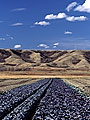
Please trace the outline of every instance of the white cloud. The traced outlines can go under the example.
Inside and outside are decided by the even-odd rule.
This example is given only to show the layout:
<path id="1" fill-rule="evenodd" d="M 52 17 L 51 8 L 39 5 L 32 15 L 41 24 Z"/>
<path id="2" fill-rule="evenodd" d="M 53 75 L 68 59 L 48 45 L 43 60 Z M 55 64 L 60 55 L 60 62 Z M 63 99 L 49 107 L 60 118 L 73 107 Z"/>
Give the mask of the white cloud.
<path id="1" fill-rule="evenodd" d="M 53 46 L 53 48 L 57 48 L 57 46 Z"/>
<path id="2" fill-rule="evenodd" d="M 12 40 L 15 39 L 11 36 L 12 37 L 8 37 Z"/>
<path id="3" fill-rule="evenodd" d="M 11 26 L 22 26 L 24 24 L 22 23 L 15 23 L 13 24 L 9 25 Z"/>
<path id="4" fill-rule="evenodd" d="M 87 17 L 83 16 L 76 17 L 74 16 L 69 16 L 64 13 L 59 13 L 58 15 L 50 14 L 51 15 L 46 15 L 45 19 L 51 20 L 54 19 L 54 20 L 57 19 L 63 19 L 64 18 L 68 21 L 74 21 L 72 22 L 77 21 L 83 21 L 87 20 Z"/>
<path id="5" fill-rule="evenodd" d="M 77 2 L 73 2 L 69 4 L 66 9 L 68 12 L 77 5 Z"/>
<path id="6" fill-rule="evenodd" d="M 68 16 L 64 13 L 60 13 L 57 15 L 57 19 L 67 18 L 66 17 Z"/>
<path id="7" fill-rule="evenodd" d="M 50 25 L 50 23 L 45 21 L 39 21 L 41 22 L 36 22 L 33 24 L 38 25 L 45 26 Z"/>
<path id="8" fill-rule="evenodd" d="M 74 10 L 75 11 L 83 12 L 87 12 L 90 13 L 90 0 L 85 0 L 84 4 L 82 5 L 77 6 Z"/>
<path id="9" fill-rule="evenodd" d="M 14 48 L 16 48 L 16 49 L 21 47 L 21 45 L 15 45 Z"/>
<path id="10" fill-rule="evenodd" d="M 13 12 L 16 11 L 25 11 L 27 9 L 25 8 L 17 8 L 12 10 Z"/>
<path id="11" fill-rule="evenodd" d="M 49 48 L 49 46 L 45 44 L 41 44 L 37 47 Z"/>
<path id="12" fill-rule="evenodd" d="M 74 16 L 70 16 L 65 19 L 68 21 L 73 21 L 71 22 L 78 21 L 83 21 L 87 20 L 87 17 L 83 16 L 76 17 Z"/>
<path id="13" fill-rule="evenodd" d="M 5 40 L 5 38 L 1 37 L 0 40 Z"/>
<path id="14" fill-rule="evenodd" d="M 58 41 L 57 43 L 55 43 L 53 44 L 53 48 L 57 48 L 59 45 Z"/>
<path id="15" fill-rule="evenodd" d="M 51 20 L 52 19 L 57 19 L 57 15 L 49 14 L 51 15 L 47 15 L 46 14 L 45 19 Z"/>
<path id="16" fill-rule="evenodd" d="M 54 46 L 58 46 L 60 44 L 58 42 L 53 44 Z"/>
<path id="17" fill-rule="evenodd" d="M 64 13 L 59 13 L 58 15 L 50 14 L 51 15 L 46 15 L 45 18 L 46 19 L 50 20 L 55 19 L 62 19 L 67 17 L 68 16 Z"/>
<path id="18" fill-rule="evenodd" d="M 64 34 L 71 34 L 73 33 L 69 31 L 65 31 Z"/>

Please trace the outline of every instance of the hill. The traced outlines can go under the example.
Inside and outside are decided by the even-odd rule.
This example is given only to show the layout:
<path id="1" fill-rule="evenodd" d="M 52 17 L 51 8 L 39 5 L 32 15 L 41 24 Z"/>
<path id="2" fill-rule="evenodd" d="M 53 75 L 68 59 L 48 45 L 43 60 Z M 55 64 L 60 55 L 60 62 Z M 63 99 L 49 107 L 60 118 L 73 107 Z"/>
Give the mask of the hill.
<path id="1" fill-rule="evenodd" d="M 90 69 L 90 51 L 78 50 L 61 51 L 49 51 L 33 50 L 22 50 L 6 49 L 0 49 L 0 71 L 6 70 L 9 71 L 9 70 L 12 71 L 21 71 L 25 70 L 27 71 L 31 69 L 32 68 L 52 68 L 69 69 Z"/>

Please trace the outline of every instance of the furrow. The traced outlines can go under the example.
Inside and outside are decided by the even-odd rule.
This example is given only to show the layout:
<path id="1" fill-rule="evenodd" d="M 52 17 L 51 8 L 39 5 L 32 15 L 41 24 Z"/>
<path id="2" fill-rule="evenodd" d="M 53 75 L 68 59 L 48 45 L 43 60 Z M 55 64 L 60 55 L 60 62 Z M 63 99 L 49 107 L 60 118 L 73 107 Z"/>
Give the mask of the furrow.
<path id="1" fill-rule="evenodd" d="M 48 83 L 49 79 L 45 79 L 40 81 L 39 81 L 33 84 L 27 85 L 13 89 L 10 91 L 8 91 L 1 96 L 0 97 L 0 119 L 4 118 L 8 113 L 9 113 L 16 107 L 24 101 L 29 97 L 34 94 L 36 93 L 34 92 L 36 92 L 44 85 Z"/>
<path id="2" fill-rule="evenodd" d="M 90 99 L 81 94 L 70 86 L 65 83 L 60 79 L 54 79 L 53 82 L 47 91 L 46 95 L 44 96 L 39 105 L 33 118 L 31 119 L 34 120 L 90 120 Z"/>
<path id="3" fill-rule="evenodd" d="M 18 106 L 11 112 L 1 120 L 24 120 L 28 119 L 28 115 L 30 120 L 33 116 L 34 112 L 31 111 L 35 110 L 36 106 L 37 108 L 37 103 L 39 103 L 39 102 L 44 95 L 45 95 L 45 91 L 47 90 L 50 85 L 52 81 L 53 80 L 49 80 L 49 82 L 45 84 L 39 89 L 38 90 L 36 93 L 29 97 L 22 103 Z"/>

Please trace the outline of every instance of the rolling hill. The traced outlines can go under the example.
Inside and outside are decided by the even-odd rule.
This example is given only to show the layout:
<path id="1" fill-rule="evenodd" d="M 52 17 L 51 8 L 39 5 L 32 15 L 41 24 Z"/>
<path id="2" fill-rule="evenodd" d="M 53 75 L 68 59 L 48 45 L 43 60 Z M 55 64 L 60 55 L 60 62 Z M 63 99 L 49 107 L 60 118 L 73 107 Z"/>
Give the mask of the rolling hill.
<path id="1" fill-rule="evenodd" d="M 29 69 L 33 67 L 36 68 L 57 68 L 66 69 L 64 68 L 71 69 L 90 69 L 90 51 L 78 50 L 58 51 L 49 51 L 33 50 L 22 50 L 6 49 L 0 49 L 0 71 L 6 70 L 9 71 L 9 70 L 11 71 L 18 70 L 16 71 L 25 70 L 31 70 Z"/>

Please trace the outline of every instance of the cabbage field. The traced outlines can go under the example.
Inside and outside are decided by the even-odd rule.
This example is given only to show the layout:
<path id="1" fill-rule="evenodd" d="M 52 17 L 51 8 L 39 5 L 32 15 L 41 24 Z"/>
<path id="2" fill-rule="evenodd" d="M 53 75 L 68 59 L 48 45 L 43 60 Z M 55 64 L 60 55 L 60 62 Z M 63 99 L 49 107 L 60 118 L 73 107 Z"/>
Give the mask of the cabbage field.
<path id="1" fill-rule="evenodd" d="M 26 85 L 12 89 L 12 90 L 4 92 L 5 93 L 0 94 L 0 120 L 90 120 L 90 98 L 89 98 L 77 91 L 69 85 L 64 82 L 60 79 L 44 79 L 30 85 Z"/>

